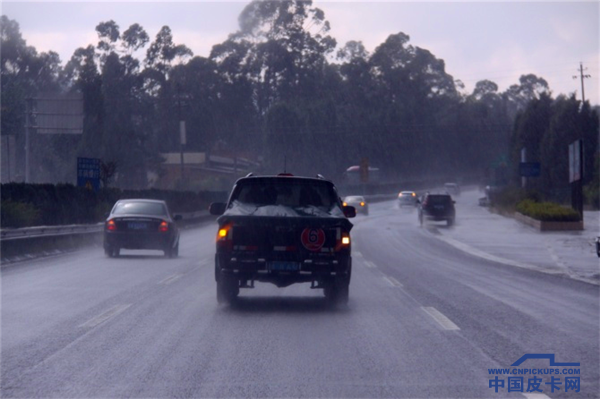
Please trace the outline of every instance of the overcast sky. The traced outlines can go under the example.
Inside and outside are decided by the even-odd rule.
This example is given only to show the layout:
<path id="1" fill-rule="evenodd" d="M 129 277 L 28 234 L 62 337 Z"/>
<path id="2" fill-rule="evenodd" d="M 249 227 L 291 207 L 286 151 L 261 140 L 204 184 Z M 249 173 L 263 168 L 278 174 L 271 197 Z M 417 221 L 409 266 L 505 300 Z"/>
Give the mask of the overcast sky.
<path id="1" fill-rule="evenodd" d="M 581 99 L 581 84 L 579 78 L 575 79 L 581 61 L 591 77 L 585 80 L 585 96 L 594 104 L 600 104 L 600 26 L 600 2 L 595 0 L 582 2 L 494 2 L 482 1 L 460 2 L 405 2 L 395 1 L 381 2 L 361 1 L 349 2 L 316 0 L 313 5 L 323 10 L 332 27 L 331 34 L 341 46 L 349 40 L 362 41 L 371 52 L 391 34 L 403 32 L 411 37 L 410 44 L 424 48 L 445 61 L 447 72 L 464 83 L 469 93 L 477 81 L 487 78 L 497 83 L 502 91 L 516 82 L 522 74 L 533 73 L 546 79 L 555 95 L 575 93 Z M 167 25 L 172 29 L 175 43 L 187 45 L 196 55 L 207 56 L 212 46 L 223 41 L 238 28 L 237 18 L 247 2 L 222 1 L 218 2 L 50 2 L 2 1 L 2 14 L 18 22 L 24 39 L 39 52 L 51 50 L 58 52 L 64 65 L 76 48 L 98 43 L 94 27 L 100 22 L 114 20 L 124 32 L 132 23 L 138 23 L 146 29 L 152 40 L 162 26 Z"/>

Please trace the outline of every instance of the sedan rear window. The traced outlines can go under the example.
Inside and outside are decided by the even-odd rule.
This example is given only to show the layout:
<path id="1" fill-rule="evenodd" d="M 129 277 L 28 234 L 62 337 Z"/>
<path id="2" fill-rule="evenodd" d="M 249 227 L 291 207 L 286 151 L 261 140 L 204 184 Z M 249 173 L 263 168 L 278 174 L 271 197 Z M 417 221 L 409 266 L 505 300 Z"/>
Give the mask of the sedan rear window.
<path id="1" fill-rule="evenodd" d="M 163 203 L 145 202 L 121 202 L 116 204 L 115 208 L 113 209 L 112 214 L 118 215 L 121 214 L 148 215 L 162 216 L 166 216 L 167 212 L 166 208 Z"/>
<path id="2" fill-rule="evenodd" d="M 449 204 L 451 201 L 451 197 L 447 195 L 429 195 L 426 200 L 428 204 L 441 205 Z"/>

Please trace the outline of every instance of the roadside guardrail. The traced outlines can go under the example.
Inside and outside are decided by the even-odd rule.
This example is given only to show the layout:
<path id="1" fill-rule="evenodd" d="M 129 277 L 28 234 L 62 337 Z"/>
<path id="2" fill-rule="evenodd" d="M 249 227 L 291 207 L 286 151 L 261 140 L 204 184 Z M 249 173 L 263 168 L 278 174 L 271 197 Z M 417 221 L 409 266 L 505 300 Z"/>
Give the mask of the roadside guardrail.
<path id="1" fill-rule="evenodd" d="M 5 241 L 23 239 L 28 239 L 44 237 L 55 237 L 69 235 L 94 234 L 103 232 L 104 223 L 78 225 L 68 225 L 40 226 L 20 228 L 0 229 L 0 240 Z M 188 224 L 209 219 L 211 216 L 207 210 L 185 213 L 176 213 L 182 215 L 182 224 Z"/>

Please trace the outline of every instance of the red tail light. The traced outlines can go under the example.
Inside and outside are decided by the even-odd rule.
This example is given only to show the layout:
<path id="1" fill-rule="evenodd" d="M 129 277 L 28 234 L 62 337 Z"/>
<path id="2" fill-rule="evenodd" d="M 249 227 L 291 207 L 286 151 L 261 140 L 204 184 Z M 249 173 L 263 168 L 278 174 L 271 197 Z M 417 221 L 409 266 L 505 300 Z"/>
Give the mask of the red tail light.
<path id="1" fill-rule="evenodd" d="M 159 231 L 162 232 L 167 232 L 169 228 L 168 223 L 169 222 L 163 221 L 162 221 L 159 226 Z"/>
<path id="2" fill-rule="evenodd" d="M 109 231 L 116 231 L 117 229 L 117 228 L 116 224 L 114 220 L 109 220 L 106 224 L 106 229 Z"/>

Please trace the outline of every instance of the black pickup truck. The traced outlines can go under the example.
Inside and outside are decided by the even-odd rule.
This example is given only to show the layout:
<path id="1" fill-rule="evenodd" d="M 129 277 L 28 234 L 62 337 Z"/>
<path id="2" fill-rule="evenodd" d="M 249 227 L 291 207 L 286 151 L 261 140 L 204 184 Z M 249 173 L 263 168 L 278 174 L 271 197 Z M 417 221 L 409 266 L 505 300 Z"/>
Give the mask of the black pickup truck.
<path id="1" fill-rule="evenodd" d="M 279 287 L 285 287 L 295 283 L 311 283 L 311 288 L 323 289 L 325 295 L 332 303 L 345 304 L 348 300 L 352 265 L 350 234 L 352 226 L 348 218 L 356 216 L 356 208 L 343 205 L 333 183 L 320 176 L 315 178 L 293 176 L 286 173 L 275 176 L 247 176 L 236 181 L 227 203 L 211 203 L 210 214 L 221 215 L 217 220 L 219 225 L 216 241 L 215 272 L 218 302 L 233 302 L 238 295 L 240 288 L 253 288 L 256 281 L 272 283 Z"/>

